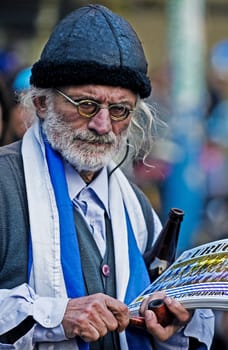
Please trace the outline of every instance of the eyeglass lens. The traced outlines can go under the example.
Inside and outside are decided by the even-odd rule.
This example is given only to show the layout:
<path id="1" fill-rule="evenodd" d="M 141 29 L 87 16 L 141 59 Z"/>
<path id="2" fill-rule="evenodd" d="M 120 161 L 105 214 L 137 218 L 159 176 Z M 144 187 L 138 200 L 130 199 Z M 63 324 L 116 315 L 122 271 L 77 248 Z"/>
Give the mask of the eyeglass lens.
<path id="1" fill-rule="evenodd" d="M 83 115 L 88 115 L 92 116 L 99 112 L 100 109 L 103 108 L 100 104 L 94 101 L 90 101 L 89 100 L 85 101 L 82 101 L 78 102 L 78 105 L 79 113 Z M 130 109 L 126 106 L 119 104 L 113 104 L 115 105 L 110 105 L 107 107 L 110 113 L 110 115 L 116 118 L 118 118 L 127 117 L 129 114 L 130 113 Z"/>

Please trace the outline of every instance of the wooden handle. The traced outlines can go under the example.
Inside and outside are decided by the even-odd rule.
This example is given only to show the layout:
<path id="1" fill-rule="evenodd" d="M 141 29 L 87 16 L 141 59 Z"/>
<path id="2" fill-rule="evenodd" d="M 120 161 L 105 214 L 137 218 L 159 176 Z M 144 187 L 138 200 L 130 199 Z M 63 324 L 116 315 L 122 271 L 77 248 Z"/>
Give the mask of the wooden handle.
<path id="1" fill-rule="evenodd" d="M 174 317 L 173 315 L 166 306 L 163 299 L 156 299 L 151 301 L 148 305 L 148 309 L 154 311 L 157 317 L 159 323 L 164 327 L 172 323 Z M 145 322 L 144 317 L 138 316 L 132 316 L 130 319 L 130 325 L 135 327 L 144 328 L 145 328 Z"/>
<path id="2" fill-rule="evenodd" d="M 152 300 L 148 305 L 148 309 L 154 311 L 157 317 L 159 323 L 164 327 L 172 323 L 174 316 L 169 310 L 165 304 L 163 299 L 154 299 L 156 300 Z"/>
<path id="3" fill-rule="evenodd" d="M 144 317 L 138 316 L 134 316 L 130 317 L 130 323 L 129 325 L 134 327 L 141 328 L 145 328 L 145 322 Z"/>

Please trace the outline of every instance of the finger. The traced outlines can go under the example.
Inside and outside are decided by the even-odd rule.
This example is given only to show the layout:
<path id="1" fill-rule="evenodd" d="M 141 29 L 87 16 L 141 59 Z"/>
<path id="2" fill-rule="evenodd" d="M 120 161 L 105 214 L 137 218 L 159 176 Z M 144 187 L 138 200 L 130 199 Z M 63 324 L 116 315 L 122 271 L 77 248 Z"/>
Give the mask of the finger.
<path id="1" fill-rule="evenodd" d="M 90 321 L 98 330 L 101 335 L 104 335 L 104 331 L 102 330 L 102 326 L 105 325 L 107 331 L 113 331 L 120 328 L 124 328 L 128 325 L 129 319 L 125 314 L 127 309 L 127 316 L 129 312 L 127 306 L 121 302 L 111 297 L 102 295 L 101 297 L 100 295 L 101 301 L 98 296 L 98 298 L 94 300 L 92 307 L 92 313 L 90 316 Z"/>
<path id="2" fill-rule="evenodd" d="M 189 320 L 191 316 L 191 313 L 186 309 L 176 300 L 172 298 L 166 296 L 164 299 L 164 302 L 168 308 L 175 316 L 178 320 L 180 325 L 181 324 L 186 324 Z"/>
<path id="3" fill-rule="evenodd" d="M 97 340 L 97 336 L 102 337 L 110 330 L 110 331 L 114 330 L 118 327 L 118 323 L 116 319 L 108 309 L 105 304 L 104 300 L 105 300 L 104 296 L 98 295 L 94 297 L 89 297 L 79 298 L 74 300 L 72 299 L 69 303 L 62 322 L 65 332 L 66 336 L 70 338 L 77 336 L 80 336 L 87 339 L 90 338 L 90 341 Z M 91 335 L 87 332 L 91 331 Z"/>
<path id="4" fill-rule="evenodd" d="M 144 316 L 145 318 L 145 322 L 147 330 L 149 333 L 161 341 L 165 341 L 169 338 L 180 328 L 172 324 L 165 327 L 161 326 L 161 325 L 158 321 L 156 315 L 153 311 L 147 310 L 146 311 Z"/>
<path id="5" fill-rule="evenodd" d="M 120 332 L 121 332 L 129 325 L 130 319 L 130 313 L 128 309 L 126 312 L 127 313 L 122 314 L 121 312 L 121 314 L 117 313 L 114 313 L 114 315 L 118 323 L 117 331 Z"/>
<path id="6" fill-rule="evenodd" d="M 64 326 L 65 333 L 68 338 L 73 338 L 77 336 L 78 336 L 84 339 L 82 340 L 89 341 L 95 341 L 107 334 L 108 330 L 106 325 L 103 321 L 101 317 L 95 313 L 89 318 L 84 315 L 80 315 L 82 316 L 76 320 L 78 321 L 75 320 L 74 319 L 72 323 L 65 324 Z M 116 323 L 116 328 L 117 326 L 117 321 Z"/>
<path id="7" fill-rule="evenodd" d="M 109 331 L 113 331 L 117 329 L 118 327 L 118 321 L 113 313 L 107 309 L 103 313 L 99 315 L 100 320 L 101 319 L 105 326 L 108 332 Z"/>
<path id="8" fill-rule="evenodd" d="M 140 314 L 143 315 L 144 315 L 145 311 L 148 309 L 148 305 L 150 301 L 157 299 L 164 299 L 165 297 L 165 293 L 164 291 L 161 291 L 153 293 L 150 297 L 146 298 L 142 301 L 142 303 L 140 307 Z"/>
<path id="9" fill-rule="evenodd" d="M 119 301 L 112 298 L 107 298 L 106 303 L 107 308 L 109 309 L 117 321 L 118 322 L 118 326 L 117 330 L 120 332 L 125 329 L 128 325 L 129 323 L 130 313 L 128 307 L 123 303 Z"/>
<path id="10" fill-rule="evenodd" d="M 101 336 L 97 329 L 92 326 L 93 325 L 89 325 L 85 328 L 80 329 L 77 331 L 77 335 L 81 338 L 86 342 L 90 342 L 97 341 Z"/>
<path id="11" fill-rule="evenodd" d="M 116 318 L 113 314 L 108 308 L 106 304 L 105 300 L 102 296 L 101 301 L 99 298 L 95 299 L 91 305 L 87 309 L 87 315 L 90 323 L 93 327 L 97 329 L 100 335 L 103 336 L 109 331 L 113 331 L 117 329 L 118 325 L 118 322 Z"/>

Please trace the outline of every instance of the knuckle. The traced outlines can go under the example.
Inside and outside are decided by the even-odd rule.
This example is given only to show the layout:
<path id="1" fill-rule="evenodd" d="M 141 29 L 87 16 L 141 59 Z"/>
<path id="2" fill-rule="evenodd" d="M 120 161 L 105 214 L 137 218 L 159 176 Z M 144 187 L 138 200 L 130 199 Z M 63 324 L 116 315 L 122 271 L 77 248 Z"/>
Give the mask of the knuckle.
<path id="1" fill-rule="evenodd" d="M 190 318 L 189 314 L 185 313 L 183 316 L 182 321 L 183 323 L 187 323 L 188 322 Z"/>
<path id="2" fill-rule="evenodd" d="M 121 304 L 119 308 L 120 312 L 124 314 L 128 314 L 127 315 L 129 314 L 129 310 L 127 306 L 125 304 Z"/>
<path id="3" fill-rule="evenodd" d="M 74 328 L 71 334 L 71 338 L 77 336 L 81 336 L 82 330 L 78 327 L 74 327 Z"/>
<path id="4" fill-rule="evenodd" d="M 106 328 L 102 328 L 99 333 L 100 333 L 100 336 L 103 337 L 107 334 L 107 329 Z"/>
<path id="5" fill-rule="evenodd" d="M 118 323 L 116 319 L 114 319 L 110 322 L 109 326 L 109 330 L 112 331 L 116 330 L 118 327 Z"/>
<path id="6" fill-rule="evenodd" d="M 95 300 L 97 300 L 100 299 L 98 300 L 102 299 L 100 300 L 104 299 L 104 294 L 100 292 L 98 293 L 97 293 L 93 296 L 95 296 Z"/>
<path id="7" fill-rule="evenodd" d="M 100 336 L 98 332 L 92 332 L 94 333 L 90 332 L 89 334 L 87 330 L 83 330 L 85 331 L 81 331 L 79 335 L 79 337 L 83 339 L 85 342 L 89 342 L 96 341 L 100 338 Z"/>

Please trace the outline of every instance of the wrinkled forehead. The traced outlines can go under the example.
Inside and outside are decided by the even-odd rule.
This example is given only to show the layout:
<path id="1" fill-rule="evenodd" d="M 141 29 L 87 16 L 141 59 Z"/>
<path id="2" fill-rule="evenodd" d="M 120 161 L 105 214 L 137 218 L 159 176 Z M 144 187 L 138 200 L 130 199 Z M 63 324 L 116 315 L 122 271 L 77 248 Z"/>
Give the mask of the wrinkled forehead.
<path id="1" fill-rule="evenodd" d="M 65 87 L 64 90 L 66 93 L 72 96 L 77 95 L 78 97 L 82 96 L 83 97 L 85 96 L 95 98 L 107 100 L 109 101 L 118 99 L 121 100 L 130 100 L 130 102 L 136 102 L 137 96 L 136 94 L 129 89 L 124 88 L 120 87 L 107 86 L 103 85 L 87 84 L 89 85 L 71 86 Z"/>

